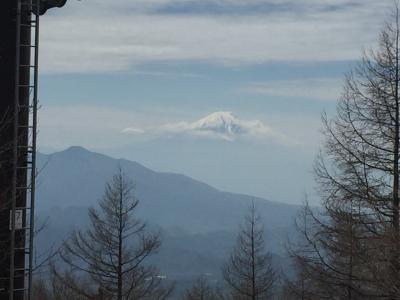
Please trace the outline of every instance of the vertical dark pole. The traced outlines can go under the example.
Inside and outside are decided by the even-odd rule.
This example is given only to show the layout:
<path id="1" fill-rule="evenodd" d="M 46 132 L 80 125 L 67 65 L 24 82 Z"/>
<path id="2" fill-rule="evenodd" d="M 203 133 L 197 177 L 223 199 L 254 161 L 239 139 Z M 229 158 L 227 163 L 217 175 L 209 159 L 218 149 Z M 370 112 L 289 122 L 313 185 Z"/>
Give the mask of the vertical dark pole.
<path id="1" fill-rule="evenodd" d="M 55 0 L 51 1 L 39 0 L 0 0 L 0 300 L 22 300 L 26 294 L 30 298 L 30 294 L 26 293 L 27 289 L 31 292 L 32 282 L 32 254 L 33 248 L 34 224 L 35 180 L 36 137 L 36 109 L 32 114 L 32 118 L 30 126 L 30 106 L 37 107 L 38 64 L 39 14 L 44 14 L 49 8 L 65 6 L 66 0 Z M 22 228 L 16 228 L 15 212 L 22 213 Z M 30 188 L 31 195 L 29 208 L 27 206 L 27 192 Z M 31 42 L 31 31 L 35 27 L 35 42 Z M 29 166 L 32 170 L 30 183 L 27 178 Z M 36 9 L 35 16 L 32 24 L 32 9 Z M 33 103 L 29 103 L 31 90 L 33 93 Z M 25 261 L 27 252 L 29 255 L 29 261 Z M 34 66 L 31 65 L 31 59 L 34 59 Z M 31 131 L 32 137 L 28 136 Z M 30 211 L 30 216 L 26 213 Z M 35 88 L 31 89 L 32 84 Z M 34 57 L 30 56 L 34 53 Z"/>
<path id="2" fill-rule="evenodd" d="M 16 36 L 20 38 L 16 43 L 16 57 L 15 76 L 16 80 L 15 89 L 15 104 L 14 123 L 14 156 L 16 160 L 14 162 L 14 171 L 16 176 L 15 197 L 15 207 L 19 209 L 22 214 L 22 227 L 26 227 L 27 210 L 25 209 L 27 205 L 27 175 L 28 146 L 29 132 L 28 128 L 29 124 L 29 95 L 31 91 L 30 87 L 31 83 L 30 77 L 31 53 L 31 0 L 17 0 L 22 4 L 20 12 L 21 12 L 20 18 L 21 26 L 16 25 Z M 16 291 L 10 299 L 15 300 L 23 300 L 25 295 L 26 271 L 26 229 L 17 228 L 15 231 L 14 250 L 10 253 L 14 258 L 14 290 Z"/>
<path id="3" fill-rule="evenodd" d="M 17 0 L 16 18 L 15 25 L 15 53 L 16 53 L 14 65 L 14 92 L 13 115 L 13 125 L 12 156 L 11 198 L 10 221 L 10 244 L 9 253 L 10 257 L 9 264 L 9 300 L 14 300 L 14 291 L 16 287 L 14 280 L 16 273 L 15 269 L 16 265 L 15 249 L 16 243 L 16 231 L 15 224 L 16 222 L 15 217 L 17 201 L 18 172 L 17 168 L 18 164 L 18 138 L 19 116 L 19 91 L 20 93 L 19 84 L 19 80 L 20 50 L 20 28 L 19 24 L 21 23 L 21 0 Z"/>
<path id="4" fill-rule="evenodd" d="M 8 300 L 10 261 L 10 243 L 9 214 L 11 206 L 12 181 L 13 167 L 13 154 L 12 149 L 13 135 L 13 119 L 14 109 L 15 89 L 16 33 L 16 23 L 17 1 L 13 0 L 5 0 L 0 3 L 0 101 L 0 202 L 0 300 Z"/>
<path id="5" fill-rule="evenodd" d="M 33 255 L 34 247 L 33 249 L 35 230 L 35 212 L 36 190 L 36 163 L 37 139 L 36 135 L 37 127 L 37 115 L 38 99 L 38 95 L 39 63 L 39 40 L 40 24 L 39 20 L 40 6 L 40 0 L 33 0 L 35 3 L 35 7 L 36 11 L 34 11 L 35 17 L 35 22 L 34 39 L 35 39 L 34 43 L 35 47 L 34 56 L 34 83 L 33 83 L 35 87 L 33 96 L 33 100 L 34 112 L 32 115 L 32 128 L 33 126 L 32 135 L 32 152 L 31 156 L 32 162 L 31 186 L 30 203 L 29 240 L 29 265 L 28 288 L 29 293 L 28 296 L 28 300 L 32 300 L 33 290 Z"/>
<path id="6" fill-rule="evenodd" d="M 0 5 L 0 300 L 12 299 L 17 300 L 23 299 L 24 292 L 25 246 L 25 230 L 17 229 L 14 236 L 12 225 L 14 220 L 10 219 L 10 211 L 16 208 L 26 206 L 26 190 L 14 189 L 27 184 L 27 172 L 23 167 L 26 163 L 26 149 L 16 147 L 16 143 L 23 145 L 27 140 L 28 112 L 18 108 L 29 104 L 29 90 L 18 85 L 29 85 L 29 69 L 20 66 L 30 64 L 30 47 L 18 47 L 19 44 L 30 45 L 30 28 L 26 26 L 21 27 L 17 26 L 18 17 L 25 24 L 29 24 L 31 15 L 29 9 L 22 7 L 20 17 L 18 13 L 18 6 L 22 0 L 1 0 Z M 13 272 L 15 279 L 12 283 L 9 279 Z M 18 291 L 14 294 L 10 289 Z"/>

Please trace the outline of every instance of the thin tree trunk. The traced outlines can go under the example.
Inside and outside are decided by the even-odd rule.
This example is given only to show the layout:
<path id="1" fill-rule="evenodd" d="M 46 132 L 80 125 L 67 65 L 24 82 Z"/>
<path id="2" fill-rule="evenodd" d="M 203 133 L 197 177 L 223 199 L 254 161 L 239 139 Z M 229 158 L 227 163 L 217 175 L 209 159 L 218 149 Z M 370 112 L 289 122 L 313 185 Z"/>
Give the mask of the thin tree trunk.
<path id="1" fill-rule="evenodd" d="M 120 193 L 119 198 L 120 196 L 119 211 L 119 235 L 118 240 L 119 238 L 118 245 L 118 296 L 117 300 L 122 300 L 122 249 L 122 245 L 123 241 L 122 232 L 122 217 L 123 197 L 122 190 L 123 192 L 122 186 L 120 189 Z"/>
<path id="2" fill-rule="evenodd" d="M 352 294 L 353 278 L 353 237 L 354 239 L 353 235 L 352 230 L 351 228 L 351 232 L 350 243 L 351 243 L 350 250 L 349 265 L 348 284 L 348 300 L 351 300 L 352 298 Z M 352 226 L 352 225 L 353 224 L 349 225 Z"/>
<path id="3" fill-rule="evenodd" d="M 253 204 L 252 211 L 252 215 L 251 234 L 251 248 L 252 258 L 251 256 L 252 262 L 252 300 L 256 300 L 256 285 L 255 278 L 256 280 L 255 267 L 255 256 L 254 233 L 254 202 Z"/>
<path id="4" fill-rule="evenodd" d="M 399 69 L 399 9 L 396 5 L 396 55 L 395 94 L 396 113 L 395 116 L 395 133 L 393 175 L 393 220 L 394 240 L 395 246 L 393 250 L 392 265 L 394 278 L 393 279 L 396 283 L 394 288 L 396 291 L 398 284 L 397 284 L 399 277 L 399 269 L 398 254 L 400 249 L 399 232 L 399 135 L 400 137 L 399 128 L 400 123 L 399 112 Z"/>
<path id="5" fill-rule="evenodd" d="M 395 134 L 394 157 L 394 172 L 393 181 L 394 179 L 393 186 L 393 207 L 394 211 L 393 220 L 393 226 L 397 233 L 399 226 L 399 134 L 399 127 L 400 123 L 399 112 L 399 91 L 398 93 L 399 85 L 399 13 L 397 7 L 396 24 L 397 25 L 396 32 L 396 72 L 395 95 L 396 108 L 395 125 Z"/>

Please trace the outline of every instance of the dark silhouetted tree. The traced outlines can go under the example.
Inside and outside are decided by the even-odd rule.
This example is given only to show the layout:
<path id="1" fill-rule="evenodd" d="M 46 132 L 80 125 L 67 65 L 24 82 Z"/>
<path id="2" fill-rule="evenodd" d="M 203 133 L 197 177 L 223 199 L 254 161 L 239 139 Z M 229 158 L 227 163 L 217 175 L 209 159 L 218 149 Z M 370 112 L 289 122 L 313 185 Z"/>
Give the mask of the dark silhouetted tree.
<path id="1" fill-rule="evenodd" d="M 93 208 L 89 209 L 90 227 L 85 231 L 74 231 L 69 240 L 65 242 L 60 252 L 61 261 L 71 268 L 67 273 L 59 272 L 53 267 L 53 271 L 57 284 L 66 284 L 68 289 L 88 299 L 97 299 L 101 293 L 103 298 L 122 300 L 139 299 L 166 299 L 172 292 L 172 286 L 164 286 L 157 269 L 145 263 L 147 258 L 158 250 L 161 244 L 159 234 L 149 232 L 146 225 L 134 215 L 139 202 L 133 195 L 133 185 L 120 170 L 106 186 L 104 195 L 99 204 L 99 210 Z M 80 277 L 84 274 L 90 279 L 90 283 L 82 287 Z"/>
<path id="2" fill-rule="evenodd" d="M 248 214 L 245 218 L 237 239 L 237 243 L 231 254 L 230 258 L 223 268 L 223 278 L 231 290 L 233 299 L 249 299 L 254 300 L 269 299 L 272 295 L 273 286 L 276 281 L 277 277 L 276 273 L 272 265 L 272 259 L 271 254 L 265 248 L 263 225 L 257 213 L 253 202 Z"/>
<path id="3" fill-rule="evenodd" d="M 372 296 L 368 282 L 373 282 L 373 276 L 367 271 L 368 257 L 367 248 L 365 244 L 370 236 L 363 226 L 359 221 L 360 213 L 358 209 L 354 207 L 328 209 L 324 208 L 323 212 L 312 208 L 307 203 L 304 207 L 297 222 L 297 228 L 302 237 L 295 246 L 289 247 L 289 252 L 293 260 L 294 269 L 297 273 L 295 279 L 285 281 L 285 292 L 291 295 L 293 299 L 368 299 L 367 297 Z"/>
<path id="4" fill-rule="evenodd" d="M 322 212 L 317 214 L 307 206 L 305 214 L 309 220 L 308 225 L 301 232 L 305 242 L 295 255 L 302 272 L 306 271 L 313 280 L 313 289 L 318 292 L 317 299 L 397 299 L 400 291 L 400 270 L 399 199 L 400 109 L 399 86 L 400 75 L 399 54 L 400 29 L 398 4 L 396 0 L 393 17 L 386 25 L 380 36 L 377 50 L 366 52 L 362 60 L 346 78 L 343 94 L 337 106 L 337 114 L 333 119 L 323 116 L 325 143 L 316 163 L 316 177 L 322 199 Z"/>
<path id="5" fill-rule="evenodd" d="M 204 276 L 200 276 L 202 277 L 198 278 L 192 287 L 186 291 L 182 299 L 185 300 L 222 300 L 225 298 L 224 297 L 221 291 L 217 288 L 210 285 L 210 284 Z"/>

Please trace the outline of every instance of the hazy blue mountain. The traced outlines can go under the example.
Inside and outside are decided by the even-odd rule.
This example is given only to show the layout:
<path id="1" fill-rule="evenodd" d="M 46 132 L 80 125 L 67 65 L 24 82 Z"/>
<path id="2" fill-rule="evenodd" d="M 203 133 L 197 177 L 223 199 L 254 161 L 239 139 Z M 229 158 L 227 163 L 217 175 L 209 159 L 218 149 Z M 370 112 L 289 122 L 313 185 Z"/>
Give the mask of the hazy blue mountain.
<path id="1" fill-rule="evenodd" d="M 104 185 L 120 167 L 134 182 L 136 186 L 136 194 L 140 201 L 140 213 L 141 217 L 165 228 L 174 228 L 191 233 L 225 230 L 231 230 L 236 228 L 252 199 L 256 202 L 257 208 L 269 230 L 280 229 L 291 225 L 294 216 L 297 210 L 297 206 L 273 202 L 245 195 L 236 194 L 220 191 L 208 185 L 179 174 L 155 172 L 137 163 L 121 159 L 114 159 L 101 154 L 91 152 L 80 147 L 72 147 L 67 150 L 49 155 L 39 155 L 38 164 L 40 169 L 37 207 L 41 211 L 57 208 L 84 207 L 95 205 L 103 193 Z"/>
<path id="2" fill-rule="evenodd" d="M 293 221 L 298 209 L 297 206 L 274 202 L 249 196 L 220 191 L 206 184 L 180 174 L 155 172 L 135 162 L 108 157 L 104 155 L 92 152 L 80 147 L 72 147 L 67 150 L 49 155 L 39 154 L 38 161 L 40 171 L 37 201 L 38 211 L 41 221 L 47 220 L 46 230 L 38 238 L 39 248 L 44 249 L 58 243 L 67 236 L 70 229 L 74 227 L 83 227 L 87 222 L 87 207 L 96 205 L 103 192 L 105 184 L 120 167 L 134 182 L 139 203 L 138 216 L 153 226 L 161 229 L 163 233 L 163 246 L 159 254 L 152 259 L 172 278 L 180 279 L 207 273 L 218 276 L 221 264 L 226 258 L 235 240 L 236 233 L 251 201 L 255 201 L 257 209 L 265 224 L 266 238 L 269 247 L 276 255 L 276 261 L 280 264 L 283 246 L 287 238 L 293 231 Z"/>

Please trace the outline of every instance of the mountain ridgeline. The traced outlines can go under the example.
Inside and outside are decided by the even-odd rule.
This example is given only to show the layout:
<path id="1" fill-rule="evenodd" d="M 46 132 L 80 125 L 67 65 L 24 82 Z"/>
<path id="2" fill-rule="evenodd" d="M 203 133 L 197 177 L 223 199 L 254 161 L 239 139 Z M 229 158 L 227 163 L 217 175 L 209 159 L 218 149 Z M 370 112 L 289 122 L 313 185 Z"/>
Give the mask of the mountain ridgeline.
<path id="1" fill-rule="evenodd" d="M 220 191 L 206 184 L 179 174 L 155 172 L 135 162 L 122 159 L 116 159 L 78 147 L 72 147 L 67 150 L 49 155 L 39 154 L 38 159 L 40 173 L 38 182 L 37 199 L 38 214 L 41 221 L 46 220 L 46 228 L 43 234 L 38 236 L 38 247 L 43 250 L 64 240 L 71 229 L 84 226 L 87 222 L 87 207 L 96 206 L 103 193 L 105 184 L 119 168 L 135 182 L 135 194 L 139 200 L 138 217 L 163 232 L 163 245 L 159 254 L 153 258 L 163 271 L 173 278 L 187 278 L 205 273 L 219 276 L 219 268 L 233 244 L 240 223 L 253 200 L 264 223 L 268 248 L 275 252 L 277 264 L 284 252 L 284 245 L 288 237 L 293 231 L 293 222 L 298 210 L 297 206 L 274 202 L 246 195 L 236 194 Z"/>

